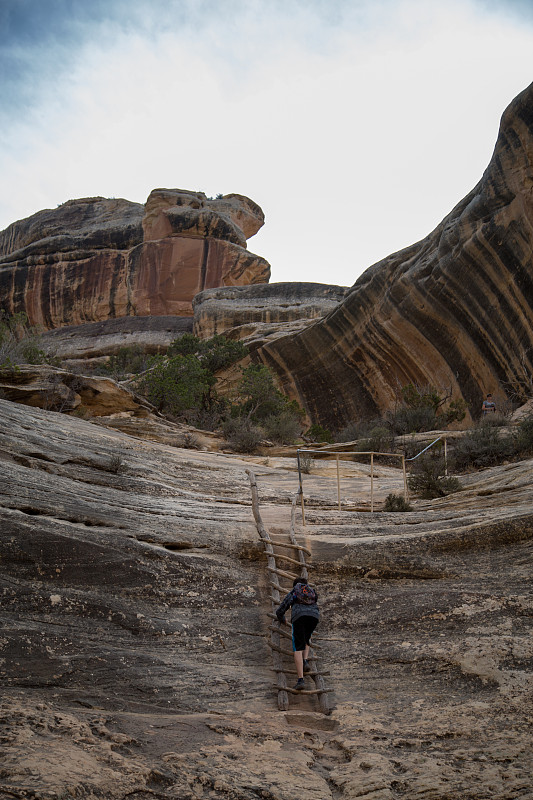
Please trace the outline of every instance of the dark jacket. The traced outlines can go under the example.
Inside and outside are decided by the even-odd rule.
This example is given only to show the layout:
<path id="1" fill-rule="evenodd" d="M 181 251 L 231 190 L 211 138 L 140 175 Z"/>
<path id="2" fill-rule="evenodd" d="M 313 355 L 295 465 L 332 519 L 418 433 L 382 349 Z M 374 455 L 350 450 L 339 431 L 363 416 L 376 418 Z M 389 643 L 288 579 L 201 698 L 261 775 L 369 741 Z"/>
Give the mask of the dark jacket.
<path id="1" fill-rule="evenodd" d="M 305 616 L 310 616 L 319 619 L 320 615 L 319 609 L 317 603 L 309 604 L 300 603 L 295 599 L 295 586 L 284 598 L 275 613 L 279 621 L 283 623 L 285 613 L 291 606 L 291 622 L 293 622 L 300 617 Z M 316 596 L 318 601 L 318 592 Z"/>

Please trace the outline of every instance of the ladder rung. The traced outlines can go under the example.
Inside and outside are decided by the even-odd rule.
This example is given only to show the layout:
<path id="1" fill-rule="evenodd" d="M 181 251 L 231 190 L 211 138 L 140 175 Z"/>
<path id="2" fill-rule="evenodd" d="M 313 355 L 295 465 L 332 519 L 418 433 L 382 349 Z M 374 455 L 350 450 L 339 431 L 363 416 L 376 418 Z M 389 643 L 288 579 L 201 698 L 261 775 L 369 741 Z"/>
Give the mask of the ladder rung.
<path id="1" fill-rule="evenodd" d="M 273 567 L 267 566 L 267 570 L 270 572 L 277 574 L 290 579 L 295 579 L 299 577 L 301 577 L 283 570 L 281 570 Z"/>
<path id="2" fill-rule="evenodd" d="M 316 671 L 312 670 L 304 673 L 304 675 L 311 677 L 330 676 L 330 671 Z M 285 668 L 286 669 L 280 668 L 270 667 L 271 670 L 277 673 L 282 673 L 292 675 L 297 675 L 297 671 L 295 669 Z"/>
<path id="3" fill-rule="evenodd" d="M 288 561 L 301 567 L 306 568 L 310 566 L 310 564 L 305 562 L 302 563 L 301 561 L 297 560 L 285 555 L 281 554 L 274 554 L 278 559 Z M 265 553 L 265 555 L 272 557 L 272 554 Z"/>
<path id="4" fill-rule="evenodd" d="M 330 688 L 320 689 L 308 689 L 298 690 L 288 687 L 281 690 L 277 685 L 273 684 L 273 687 L 279 691 L 285 691 L 292 694 L 312 695 L 332 693 L 334 690 Z"/>
<path id="5" fill-rule="evenodd" d="M 299 550 L 305 553 L 310 556 L 312 555 L 311 551 L 303 546 L 296 544 L 292 544 L 279 542 L 272 542 L 272 545 L 276 547 L 288 549 L 294 549 Z"/>

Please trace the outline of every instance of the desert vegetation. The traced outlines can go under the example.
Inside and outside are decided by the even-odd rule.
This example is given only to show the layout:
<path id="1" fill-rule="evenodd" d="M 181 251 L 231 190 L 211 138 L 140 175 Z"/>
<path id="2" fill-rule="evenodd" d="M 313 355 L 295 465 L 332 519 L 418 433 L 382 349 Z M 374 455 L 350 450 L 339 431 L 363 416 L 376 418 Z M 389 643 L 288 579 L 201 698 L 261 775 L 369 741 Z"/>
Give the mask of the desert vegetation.
<path id="1" fill-rule="evenodd" d="M 174 340 L 164 354 L 152 355 L 140 346 L 123 347 L 105 361 L 87 370 L 129 383 L 167 417 L 205 430 L 220 431 L 234 452 L 254 452 L 262 442 L 269 441 L 275 444 L 352 442 L 355 451 L 383 453 L 402 452 L 411 459 L 425 446 L 416 434 L 427 431 L 444 430 L 452 423 L 464 419 L 467 408 L 463 400 L 454 400 L 449 392 L 430 385 L 418 386 L 411 383 L 401 387 L 397 404 L 380 418 L 354 421 L 335 433 L 315 422 L 305 430 L 305 413 L 296 402 L 290 400 L 276 387 L 273 373 L 263 364 L 242 364 L 250 353 L 243 343 L 219 335 L 205 341 L 187 332 Z M 471 429 L 449 439 L 446 464 L 440 445 L 411 463 L 410 487 L 414 493 L 424 497 L 444 495 L 459 488 L 457 480 L 450 476 L 533 456 L 533 417 L 524 418 L 518 425 L 510 426 L 510 406 L 480 420 Z M 59 364 L 59 360 L 43 345 L 38 331 L 29 325 L 25 313 L 10 315 L 0 310 L 0 369 L 16 369 L 23 364 Z M 220 372 L 232 367 L 237 375 L 233 392 L 222 396 L 216 388 Z"/>
<path id="2" fill-rule="evenodd" d="M 266 439 L 279 444 L 291 444 L 301 434 L 304 411 L 275 387 L 272 373 L 266 366 L 252 364 L 241 369 L 241 377 L 232 397 L 221 397 L 216 388 L 216 373 L 240 361 L 248 355 L 248 350 L 241 342 L 230 340 L 222 336 L 216 336 L 208 340 L 202 340 L 190 334 L 185 334 L 171 344 L 165 356 L 155 356 L 149 368 L 140 378 L 137 387 L 160 411 L 197 426 L 212 430 L 221 429 L 231 448 L 237 452 L 253 452 L 262 440 Z"/>
<path id="3" fill-rule="evenodd" d="M 16 367 L 22 364 L 33 364 L 54 363 L 54 358 L 41 346 L 40 335 L 36 328 L 29 325 L 27 316 L 23 311 L 12 315 L 7 314 L 4 310 L 0 310 L 0 368 L 4 369 Z"/>

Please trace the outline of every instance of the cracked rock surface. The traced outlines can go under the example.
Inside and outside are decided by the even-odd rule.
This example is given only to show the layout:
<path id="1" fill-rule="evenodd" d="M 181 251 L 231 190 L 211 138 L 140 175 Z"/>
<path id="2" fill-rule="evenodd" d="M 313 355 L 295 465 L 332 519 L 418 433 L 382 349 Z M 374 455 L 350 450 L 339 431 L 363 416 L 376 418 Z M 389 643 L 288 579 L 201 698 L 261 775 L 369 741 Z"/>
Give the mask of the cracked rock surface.
<path id="1" fill-rule="evenodd" d="M 0 759 L 0 798 L 50 798 L 289 800 L 304 796 L 320 799 L 524 800 L 533 797 L 531 778 L 532 665 L 531 610 L 531 479 L 533 461 L 524 461 L 469 476 L 462 492 L 438 501 L 415 501 L 412 513 L 350 511 L 349 500 L 364 508 L 370 493 L 368 466 L 342 463 L 343 509 L 338 512 L 334 461 L 305 477 L 306 527 L 297 514 L 296 536 L 312 550 L 311 578 L 319 588 L 323 616 L 318 630 L 317 653 L 331 689 L 331 716 L 321 715 L 312 696 L 291 696 L 289 712 L 278 712 L 268 642 L 268 577 L 251 510 L 247 467 L 256 473 L 264 522 L 272 534 L 288 529 L 291 501 L 298 485 L 295 459 L 236 456 L 182 449 L 60 414 L 0 400 L 0 592 L 2 597 Z M 383 466 L 375 477 L 376 502 L 402 486 L 400 471 Z"/>

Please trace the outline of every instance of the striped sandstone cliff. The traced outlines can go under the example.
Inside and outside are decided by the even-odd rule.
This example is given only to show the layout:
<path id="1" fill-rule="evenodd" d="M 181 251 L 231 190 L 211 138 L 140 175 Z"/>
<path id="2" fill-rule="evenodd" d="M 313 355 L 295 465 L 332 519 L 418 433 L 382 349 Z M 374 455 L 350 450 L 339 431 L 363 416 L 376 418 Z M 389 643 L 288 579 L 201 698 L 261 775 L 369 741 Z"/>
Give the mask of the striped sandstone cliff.
<path id="1" fill-rule="evenodd" d="M 504 113 L 492 160 L 478 184 L 425 239 L 367 268 L 343 301 L 323 319 L 302 331 L 264 343 L 255 356 L 276 371 L 287 393 L 301 401 L 313 418 L 336 429 L 355 417 L 376 415 L 393 405 L 400 386 L 410 382 L 451 388 L 455 398 L 464 398 L 475 411 L 486 392 L 524 396 L 530 387 L 533 370 L 533 83 L 512 102 Z"/>
<path id="2" fill-rule="evenodd" d="M 205 288 L 267 282 L 271 271 L 268 262 L 246 250 L 246 242 L 264 223 L 263 211 L 248 198 L 234 193 L 211 201 L 203 193 L 178 190 L 158 189 L 151 193 L 145 206 L 122 199 L 88 198 L 69 201 L 54 210 L 46 210 L 13 224 L 0 234 L 0 307 L 8 313 L 26 312 L 31 323 L 49 329 L 128 316 L 192 316 L 192 298 Z"/>

